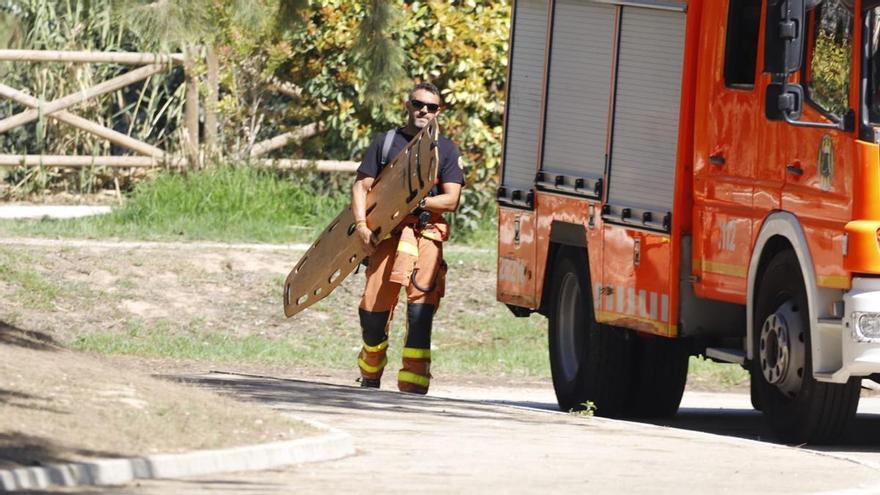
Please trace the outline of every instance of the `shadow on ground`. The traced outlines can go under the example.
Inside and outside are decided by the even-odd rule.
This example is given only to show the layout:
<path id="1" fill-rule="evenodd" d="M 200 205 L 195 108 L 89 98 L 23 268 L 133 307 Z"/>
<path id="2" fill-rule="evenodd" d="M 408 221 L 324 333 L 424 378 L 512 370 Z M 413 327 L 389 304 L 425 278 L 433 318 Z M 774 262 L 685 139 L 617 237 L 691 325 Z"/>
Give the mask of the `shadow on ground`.
<path id="1" fill-rule="evenodd" d="M 69 412 L 51 406 L 51 399 L 46 397 L 42 397 L 24 392 L 13 390 L 8 390 L 0 388 L 0 405 L 8 406 L 23 409 L 44 411 L 59 414 L 69 414 Z"/>
<path id="2" fill-rule="evenodd" d="M 648 419 L 624 418 L 629 421 L 678 429 L 701 432 L 778 444 L 761 412 L 751 409 L 682 407 L 675 417 L 666 419 Z M 880 452 L 878 441 L 880 437 L 880 414 L 870 413 L 859 413 L 845 436 L 838 444 L 823 446 L 808 446 L 813 450 L 828 452 Z M 496 404 L 552 411 L 559 411 L 557 403 L 524 401 L 490 401 Z"/>
<path id="3" fill-rule="evenodd" d="M 56 351 L 61 349 L 60 344 L 48 334 L 37 331 L 21 329 L 0 320 L 0 345 L 9 345 L 23 347 L 35 350 L 44 351 Z"/>
<path id="4" fill-rule="evenodd" d="M 387 391 L 292 379 L 283 379 L 234 374 L 218 374 L 202 376 L 165 376 L 164 378 L 205 387 L 241 400 L 250 400 L 282 406 L 287 411 L 296 412 L 300 409 L 315 411 L 318 404 L 321 412 L 330 415 L 347 415 L 353 410 L 374 410 L 378 413 L 389 412 L 397 415 L 408 414 L 423 415 L 429 413 L 435 416 L 450 418 L 484 420 L 501 418 L 512 419 L 523 423 L 539 425 L 545 422 L 540 415 L 523 413 L 514 409 L 502 410 L 480 402 L 406 394 Z"/>
<path id="5" fill-rule="evenodd" d="M 43 466 L 49 464 L 70 462 L 85 457 L 97 457 L 106 458 L 119 457 L 113 453 L 68 447 L 59 445 L 48 439 L 19 432 L 12 432 L 0 432 L 0 469 L 23 467 Z"/>
<path id="6" fill-rule="evenodd" d="M 230 374 L 216 374 L 191 377 L 169 376 L 165 378 L 196 384 L 242 399 L 278 405 L 289 411 L 320 411 L 331 416 L 348 414 L 353 410 L 373 410 L 390 412 L 394 414 L 431 414 L 443 417 L 480 420 L 504 418 L 539 426 L 553 420 L 540 414 L 523 414 L 524 409 L 533 412 L 558 412 L 557 404 L 537 401 L 511 401 L 497 400 L 482 402 L 478 401 L 416 396 L 310 381 Z M 751 409 L 683 407 L 674 418 L 661 420 L 627 419 L 628 421 L 777 444 L 760 412 Z M 880 414 L 860 413 L 845 437 L 839 444 L 827 446 L 809 446 L 810 449 L 828 452 L 859 452 L 880 453 Z M 491 407 L 497 405 L 512 406 L 502 409 Z"/>

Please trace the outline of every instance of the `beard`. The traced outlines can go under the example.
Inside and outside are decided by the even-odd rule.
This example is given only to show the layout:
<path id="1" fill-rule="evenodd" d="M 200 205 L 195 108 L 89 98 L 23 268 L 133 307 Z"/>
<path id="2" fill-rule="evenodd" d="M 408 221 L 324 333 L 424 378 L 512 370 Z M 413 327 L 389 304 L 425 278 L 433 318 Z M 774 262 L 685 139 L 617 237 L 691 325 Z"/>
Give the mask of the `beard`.
<path id="1" fill-rule="evenodd" d="M 427 116 L 423 117 L 411 116 L 409 120 L 412 126 L 417 129 L 422 129 L 429 123 L 431 119 Z"/>

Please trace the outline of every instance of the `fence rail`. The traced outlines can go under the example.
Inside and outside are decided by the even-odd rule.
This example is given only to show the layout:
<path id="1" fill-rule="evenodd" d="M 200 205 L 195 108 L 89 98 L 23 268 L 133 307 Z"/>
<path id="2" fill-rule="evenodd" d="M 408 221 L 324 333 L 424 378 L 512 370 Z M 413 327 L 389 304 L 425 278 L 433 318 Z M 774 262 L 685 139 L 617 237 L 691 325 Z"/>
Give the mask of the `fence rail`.
<path id="1" fill-rule="evenodd" d="M 148 156 L 77 156 L 55 155 L 16 155 L 0 154 L 0 168 L 8 168 L 24 166 L 35 167 L 35 166 L 52 167 L 77 168 L 96 166 L 116 168 L 135 168 L 180 167 L 185 160 L 181 157 L 176 157 L 176 161 L 159 160 Z M 318 171 L 327 172 L 355 172 L 358 166 L 359 162 L 347 161 L 295 159 L 256 159 L 247 161 L 249 164 L 285 170 L 294 169 L 308 169 L 313 168 Z"/>
<path id="2" fill-rule="evenodd" d="M 0 120 L 0 134 L 42 118 L 50 118 L 104 139 L 142 156 L 126 156 L 26 155 L 0 154 L 0 168 L 27 166 L 62 167 L 81 167 L 98 166 L 122 168 L 143 168 L 197 166 L 199 159 L 199 93 L 195 78 L 189 69 L 195 64 L 185 53 L 161 54 L 126 52 L 48 51 L 1 49 L 0 61 L 121 64 L 140 67 L 93 86 L 51 101 L 44 101 L 16 88 L 0 83 L 0 96 L 26 106 L 27 110 Z M 185 93 L 186 157 L 174 155 L 151 144 L 144 142 L 72 113 L 68 109 L 94 98 L 110 93 L 169 70 L 176 65 L 183 65 L 186 72 L 185 83 L 187 87 Z M 315 134 L 319 130 L 317 125 L 311 124 L 252 145 L 249 162 L 257 165 L 285 169 L 297 169 L 313 167 L 320 171 L 337 172 L 354 172 L 358 162 L 326 160 L 273 160 L 259 157 L 293 142 Z M 217 103 L 209 101 L 205 106 L 206 137 L 213 137 L 216 131 L 216 117 L 213 113 Z M 208 63 L 209 71 L 216 70 L 216 64 Z M 216 74 L 209 74 L 209 81 L 216 80 Z"/>
<path id="3" fill-rule="evenodd" d="M 27 50 L 11 49 L 0 49 L 0 61 L 50 62 L 89 63 L 100 63 L 125 65 L 172 64 L 182 64 L 185 60 L 183 54 L 161 54 L 130 52 L 106 52 L 72 51 Z"/>

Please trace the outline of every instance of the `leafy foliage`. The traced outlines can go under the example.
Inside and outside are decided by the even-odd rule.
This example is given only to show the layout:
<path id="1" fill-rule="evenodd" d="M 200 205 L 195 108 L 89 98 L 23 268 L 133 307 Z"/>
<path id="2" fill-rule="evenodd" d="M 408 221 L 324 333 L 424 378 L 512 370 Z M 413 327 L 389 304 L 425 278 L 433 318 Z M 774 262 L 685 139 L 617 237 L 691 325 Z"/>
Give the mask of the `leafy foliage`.
<path id="1" fill-rule="evenodd" d="M 499 164 L 504 83 L 510 10 L 508 1 L 374 0 L 150 0 L 0 0 L 1 25 L 15 25 L 0 32 L 0 41 L 19 39 L 24 48 L 118 51 L 190 51 L 201 57 L 209 46 L 219 59 L 219 156 L 246 162 L 255 143 L 315 122 L 322 131 L 298 146 L 275 151 L 271 156 L 340 159 L 359 159 L 374 134 L 404 123 L 403 103 L 409 88 L 416 82 L 431 81 L 441 88 L 445 106 L 441 119 L 442 131 L 460 145 L 468 183 L 457 227 L 472 230 L 484 213 L 491 212 L 496 168 Z M 74 112 L 173 152 L 182 149 L 183 74 L 180 70 L 76 107 Z M 34 96 L 48 100 L 128 70 L 110 65 L 6 64 L 4 83 L 31 90 Z M 84 133 L 61 128 L 51 119 L 0 136 L 0 150 L 20 154 L 97 154 L 128 153 Z M 0 103 L 0 112 L 13 113 L 24 109 L 7 101 Z M 204 83 L 205 63 L 195 68 Z"/>
<path id="2" fill-rule="evenodd" d="M 365 52 L 358 49 L 358 27 L 362 19 L 370 15 L 370 3 L 353 0 L 330 0 L 321 2 L 311 1 L 305 12 L 305 29 L 295 32 L 289 43 L 290 57 L 276 69 L 279 76 L 302 85 L 306 99 L 313 102 L 308 111 L 313 119 L 325 122 L 327 132 L 311 144 L 311 151 L 336 156 L 359 157 L 375 133 L 403 123 L 403 106 L 408 85 L 418 81 L 431 81 L 441 88 L 445 105 L 441 118 L 441 130 L 460 145 L 468 183 L 458 221 L 464 229 L 472 228 L 491 202 L 490 194 L 494 190 L 495 170 L 500 161 L 504 79 L 506 69 L 509 4 L 502 1 L 480 2 L 473 1 L 449 2 L 434 0 L 388 2 L 399 14 L 400 21 L 386 32 L 406 54 L 403 63 L 406 86 L 395 85 L 396 78 L 391 74 L 387 93 L 379 99 L 367 89 L 371 80 L 371 67 L 364 63 Z"/>

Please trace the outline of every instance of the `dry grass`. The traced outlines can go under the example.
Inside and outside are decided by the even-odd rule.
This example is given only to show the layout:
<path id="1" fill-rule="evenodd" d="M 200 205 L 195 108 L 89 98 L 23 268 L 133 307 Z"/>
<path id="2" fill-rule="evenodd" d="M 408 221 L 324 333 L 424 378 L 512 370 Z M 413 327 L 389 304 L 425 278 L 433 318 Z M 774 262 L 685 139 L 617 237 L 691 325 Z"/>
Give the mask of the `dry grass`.
<path id="1" fill-rule="evenodd" d="M 123 457 L 242 445 L 291 439 L 316 433 L 314 429 L 263 407 L 243 403 L 186 385 L 147 376 L 113 362 L 65 350 L 48 334 L 20 329 L 0 322 L 0 468 L 79 460 L 91 457 Z"/>

